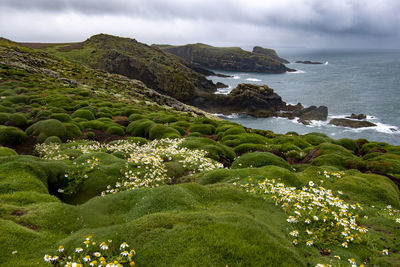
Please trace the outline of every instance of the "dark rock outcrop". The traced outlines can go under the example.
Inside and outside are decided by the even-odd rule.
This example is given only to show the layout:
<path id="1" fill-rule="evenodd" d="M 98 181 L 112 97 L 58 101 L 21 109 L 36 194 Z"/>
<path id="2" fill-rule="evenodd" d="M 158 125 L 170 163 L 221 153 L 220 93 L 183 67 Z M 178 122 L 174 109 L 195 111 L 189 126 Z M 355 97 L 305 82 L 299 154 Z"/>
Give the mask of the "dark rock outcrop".
<path id="1" fill-rule="evenodd" d="M 368 121 L 354 120 L 353 120 L 342 118 L 334 118 L 336 119 L 332 119 L 329 123 L 330 124 L 338 126 L 354 128 L 373 127 L 377 125 Z"/>
<path id="2" fill-rule="evenodd" d="M 305 61 L 296 61 L 296 63 L 307 64 L 323 64 L 325 63 L 319 62 Z"/>
<path id="3" fill-rule="evenodd" d="M 364 114 L 356 114 L 352 113 L 351 115 L 346 117 L 346 118 L 350 119 L 354 119 L 361 120 L 366 119 L 366 115 Z"/>
<path id="4" fill-rule="evenodd" d="M 317 107 L 315 106 L 311 106 L 294 112 L 295 117 L 299 117 L 299 122 L 300 122 L 307 125 L 309 124 L 311 120 L 318 120 L 325 121 L 327 120 L 328 112 L 328 108 L 325 106 L 321 106 Z"/>
<path id="5" fill-rule="evenodd" d="M 182 46 L 160 45 L 152 45 L 161 49 L 166 52 L 173 54 L 182 58 L 191 64 L 198 65 L 204 68 L 231 71 L 255 72 L 268 73 L 283 73 L 289 71 L 295 71 L 288 68 L 285 65 L 269 56 L 264 54 L 254 53 L 244 50 L 239 47 L 215 47 L 203 44 L 189 44 Z"/>
<path id="6" fill-rule="evenodd" d="M 256 117 L 268 117 L 275 116 L 279 111 L 282 108 L 286 105 L 282 100 L 280 96 L 274 92 L 274 90 L 265 85 L 244 84 L 240 84 L 227 95 L 203 94 L 199 97 L 193 100 L 192 105 L 199 107 L 209 112 L 229 114 L 234 113 L 244 113 Z"/>
<path id="7" fill-rule="evenodd" d="M 266 55 L 277 61 L 278 61 L 284 64 L 290 63 L 289 61 L 283 58 L 279 57 L 276 51 L 272 49 L 264 48 L 259 46 L 255 46 L 252 51 L 254 53 Z"/>
<path id="8" fill-rule="evenodd" d="M 228 88 L 229 86 L 223 83 L 219 82 L 217 82 L 216 85 L 217 88 Z"/>

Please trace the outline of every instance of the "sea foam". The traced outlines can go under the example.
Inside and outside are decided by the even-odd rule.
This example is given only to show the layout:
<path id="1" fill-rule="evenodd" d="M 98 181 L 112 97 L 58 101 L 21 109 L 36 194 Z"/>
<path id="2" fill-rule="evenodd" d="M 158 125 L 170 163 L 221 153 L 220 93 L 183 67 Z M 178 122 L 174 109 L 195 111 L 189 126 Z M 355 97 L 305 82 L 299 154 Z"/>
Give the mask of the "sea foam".
<path id="1" fill-rule="evenodd" d="M 250 81 L 262 81 L 260 79 L 254 78 L 248 78 L 245 80 Z"/>

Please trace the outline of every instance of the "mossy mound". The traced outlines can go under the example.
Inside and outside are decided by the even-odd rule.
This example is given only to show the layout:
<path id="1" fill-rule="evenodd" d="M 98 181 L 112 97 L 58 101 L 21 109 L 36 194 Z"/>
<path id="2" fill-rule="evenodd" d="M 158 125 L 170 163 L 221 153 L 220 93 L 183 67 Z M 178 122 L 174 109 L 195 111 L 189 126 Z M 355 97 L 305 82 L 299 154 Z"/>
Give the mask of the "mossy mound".
<path id="1" fill-rule="evenodd" d="M 70 116 L 68 114 L 64 113 L 53 113 L 50 117 L 50 119 L 54 119 L 58 120 L 62 122 L 71 122 L 72 120 Z"/>
<path id="2" fill-rule="evenodd" d="M 181 138 L 181 135 L 179 131 L 174 128 L 166 126 L 162 124 L 155 124 L 151 126 L 149 130 L 149 137 L 151 140 L 158 139 L 168 138 L 172 139 L 177 138 Z"/>
<path id="3" fill-rule="evenodd" d="M 85 109 L 78 109 L 70 116 L 73 118 L 83 118 L 90 121 L 91 120 L 95 120 L 95 117 L 93 112 L 89 110 Z"/>
<path id="4" fill-rule="evenodd" d="M 229 169 L 218 169 L 205 173 L 195 175 L 195 179 L 198 183 L 206 185 L 207 184 L 211 184 L 225 182 L 231 183 L 235 182 L 239 182 L 246 183 L 250 177 L 254 181 L 263 180 L 267 177 L 277 177 L 282 180 L 285 184 L 292 186 L 300 187 L 305 184 L 292 172 L 285 168 L 281 167 L 270 165 L 257 168 L 251 168 Z"/>
<path id="5" fill-rule="evenodd" d="M 21 144 L 26 138 L 27 137 L 25 133 L 21 130 L 15 127 L 9 126 L 11 127 L 5 126 L 0 126 L 0 144 L 6 146 L 13 146 Z"/>
<path id="6" fill-rule="evenodd" d="M 243 133 L 241 134 L 233 134 L 225 135 L 220 139 L 222 143 L 228 146 L 233 147 L 237 146 L 241 144 L 248 143 L 264 145 L 268 143 L 268 139 L 262 136 L 252 133 Z"/>
<path id="7" fill-rule="evenodd" d="M 5 147 L 0 147 L 0 157 L 11 156 L 19 155 L 13 150 L 13 149 Z"/>
<path id="8" fill-rule="evenodd" d="M 13 113 L 15 114 L 11 114 L 8 119 L 7 124 L 8 125 L 14 126 L 22 128 L 26 127 L 28 125 L 28 121 L 25 115 L 20 113 Z"/>
<path id="9" fill-rule="evenodd" d="M 350 199 L 355 202 L 364 203 L 371 205 L 379 205 L 384 206 L 389 204 L 396 208 L 400 208 L 400 195 L 399 190 L 395 184 L 388 178 L 383 176 L 370 174 L 355 173 L 352 175 L 347 175 L 337 180 L 334 185 L 333 188 L 340 190 L 345 193 L 345 197 Z"/>
<path id="10" fill-rule="evenodd" d="M 322 143 L 327 142 L 332 143 L 333 141 L 333 139 L 332 139 L 325 134 L 319 133 L 318 133 L 312 132 L 314 133 L 310 133 L 303 136 L 303 139 L 307 142 L 312 145 L 318 145 Z"/>
<path id="11" fill-rule="evenodd" d="M 190 149 L 194 149 L 203 150 L 207 151 L 207 156 L 217 161 L 221 159 L 224 159 L 229 161 L 232 162 L 236 156 L 233 150 L 230 148 L 224 145 L 220 144 L 213 140 L 205 138 L 199 137 L 188 137 L 182 142 L 181 147 L 186 147 Z"/>
<path id="12" fill-rule="evenodd" d="M 249 152 L 257 152 L 268 151 L 268 147 L 264 145 L 257 144 L 251 143 L 246 143 L 233 147 L 234 151 L 238 156 Z"/>
<path id="13" fill-rule="evenodd" d="M 243 168 L 255 168 L 270 165 L 272 165 L 284 168 L 292 171 L 292 167 L 283 159 L 271 153 L 267 152 L 254 152 L 252 153 L 247 153 L 241 156 L 234 161 L 232 165 L 232 169 Z"/>
<path id="14" fill-rule="evenodd" d="M 206 135 L 211 135 L 215 133 L 215 127 L 213 125 L 207 124 L 193 124 L 189 127 L 189 131 L 193 133 L 193 132 L 197 132 Z"/>
<path id="15" fill-rule="evenodd" d="M 40 121 L 32 125 L 28 128 L 26 130 L 26 134 L 30 135 L 37 136 L 39 142 L 44 142 L 46 138 L 52 136 L 56 136 L 64 140 L 67 132 L 65 125 L 61 122 L 55 119 L 48 119 L 50 120 L 46 120 Z"/>
<path id="16" fill-rule="evenodd" d="M 141 119 L 131 123 L 127 126 L 126 131 L 127 133 L 133 136 L 144 137 L 149 137 L 150 128 L 156 124 L 156 123 L 150 120 L 146 119 Z"/>
<path id="17" fill-rule="evenodd" d="M 107 133 L 115 135 L 123 136 L 125 133 L 125 131 L 123 127 L 115 126 L 111 126 L 107 129 Z"/>

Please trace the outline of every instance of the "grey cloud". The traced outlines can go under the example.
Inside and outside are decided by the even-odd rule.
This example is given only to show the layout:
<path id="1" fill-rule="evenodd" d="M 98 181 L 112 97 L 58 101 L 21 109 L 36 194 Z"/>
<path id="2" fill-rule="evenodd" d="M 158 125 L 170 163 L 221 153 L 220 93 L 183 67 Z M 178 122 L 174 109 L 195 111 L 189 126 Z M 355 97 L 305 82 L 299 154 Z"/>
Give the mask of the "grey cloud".
<path id="1" fill-rule="evenodd" d="M 344 40 L 360 39 L 360 44 L 366 39 L 385 37 L 396 40 L 400 39 L 400 1 L 395 0 L 270 0 L 167 0 L 25 0 L 0 0 L 0 19 L 1 23 L 11 21 L 5 17 L 17 14 L 28 23 L 30 17 L 41 18 L 48 21 L 52 18 L 61 17 L 68 17 L 81 18 L 80 22 L 85 22 L 84 18 L 90 21 L 90 25 L 79 25 L 83 31 L 90 32 L 111 28 L 105 22 L 104 17 L 110 18 L 107 23 L 114 21 L 135 21 L 152 28 L 134 29 L 138 31 L 157 31 L 155 23 L 171 25 L 169 34 L 173 36 L 195 36 L 192 31 L 196 30 L 199 37 L 208 34 L 210 39 L 217 39 L 223 30 L 227 31 L 226 37 L 234 40 L 238 39 L 232 32 L 232 27 L 244 30 L 240 34 L 243 39 L 254 39 L 248 32 L 260 34 L 278 34 L 284 30 L 285 34 L 282 42 L 305 36 L 313 36 L 317 39 L 330 39 L 343 37 Z M 118 22 L 118 26 L 126 29 L 115 29 L 111 32 L 124 32 L 129 34 L 128 26 Z M 173 28 L 174 22 L 188 25 L 181 33 L 177 32 L 179 28 Z M 63 29 L 70 32 L 73 24 L 71 20 Z M 5 28 L 0 23 L 0 36 Z M 42 34 L 43 29 L 35 29 Z"/>

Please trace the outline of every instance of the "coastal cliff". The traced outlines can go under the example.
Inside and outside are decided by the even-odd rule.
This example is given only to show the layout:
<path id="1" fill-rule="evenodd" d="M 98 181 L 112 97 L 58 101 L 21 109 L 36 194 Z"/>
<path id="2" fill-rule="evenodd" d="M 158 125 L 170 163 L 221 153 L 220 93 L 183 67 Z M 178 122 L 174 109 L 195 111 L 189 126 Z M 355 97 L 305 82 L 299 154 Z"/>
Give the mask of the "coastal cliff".
<path id="1" fill-rule="evenodd" d="M 216 47 L 204 44 L 199 43 L 195 44 L 190 44 L 181 46 L 161 45 L 152 45 L 158 47 L 164 51 L 180 57 L 193 64 L 206 68 L 218 70 L 249 72 L 272 73 L 282 73 L 293 70 L 288 68 L 283 64 L 269 55 L 260 53 L 255 53 L 243 50 L 239 47 Z"/>

